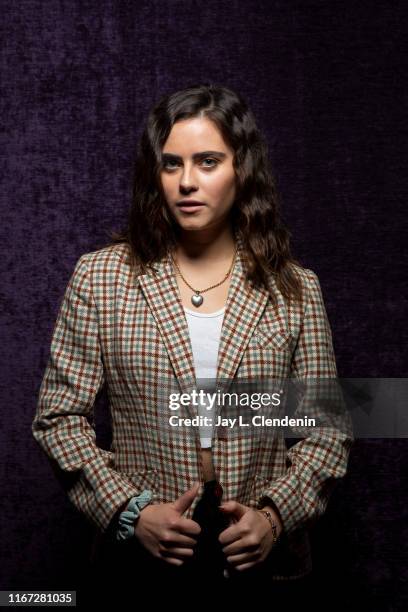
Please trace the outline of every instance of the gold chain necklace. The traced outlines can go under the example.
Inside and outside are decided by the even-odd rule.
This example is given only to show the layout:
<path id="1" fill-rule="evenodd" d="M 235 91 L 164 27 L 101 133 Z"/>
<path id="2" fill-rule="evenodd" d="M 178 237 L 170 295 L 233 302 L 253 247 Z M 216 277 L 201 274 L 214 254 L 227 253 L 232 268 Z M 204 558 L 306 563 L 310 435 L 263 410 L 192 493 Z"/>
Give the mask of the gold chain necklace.
<path id="1" fill-rule="evenodd" d="M 238 251 L 238 246 L 235 251 L 233 260 L 230 268 L 223 279 L 218 283 L 206 288 L 202 290 L 194 289 L 188 282 L 182 274 L 180 269 L 172 255 L 170 254 L 171 259 L 178 272 L 185 283 L 194 293 L 191 297 L 191 301 L 194 306 L 197 307 L 201 306 L 204 300 L 202 293 L 209 291 L 211 289 L 219 286 L 226 281 L 230 274 L 234 266 L 236 258 Z"/>

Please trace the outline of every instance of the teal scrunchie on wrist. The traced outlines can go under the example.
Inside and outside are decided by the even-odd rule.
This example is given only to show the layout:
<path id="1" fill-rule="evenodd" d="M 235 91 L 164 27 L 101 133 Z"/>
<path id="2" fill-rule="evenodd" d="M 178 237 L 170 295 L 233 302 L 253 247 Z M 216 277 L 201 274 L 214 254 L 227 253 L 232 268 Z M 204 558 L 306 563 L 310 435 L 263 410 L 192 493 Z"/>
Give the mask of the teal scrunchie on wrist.
<path id="1" fill-rule="evenodd" d="M 118 528 L 116 534 L 116 540 L 125 540 L 134 536 L 134 523 L 140 517 L 140 512 L 145 506 L 149 504 L 153 496 L 152 492 L 149 490 L 144 490 L 141 494 L 132 498 L 129 502 L 125 510 L 119 515 L 118 524 Z"/>

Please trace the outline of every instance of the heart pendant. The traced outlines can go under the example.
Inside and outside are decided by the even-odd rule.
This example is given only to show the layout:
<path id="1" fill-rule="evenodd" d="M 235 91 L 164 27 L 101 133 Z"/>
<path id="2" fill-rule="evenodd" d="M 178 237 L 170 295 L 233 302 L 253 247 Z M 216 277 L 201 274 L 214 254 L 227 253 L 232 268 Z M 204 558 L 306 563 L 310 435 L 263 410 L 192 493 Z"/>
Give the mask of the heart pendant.
<path id="1" fill-rule="evenodd" d="M 203 303 L 203 299 L 202 295 L 198 294 L 194 294 L 191 298 L 192 304 L 196 307 L 198 307 Z"/>

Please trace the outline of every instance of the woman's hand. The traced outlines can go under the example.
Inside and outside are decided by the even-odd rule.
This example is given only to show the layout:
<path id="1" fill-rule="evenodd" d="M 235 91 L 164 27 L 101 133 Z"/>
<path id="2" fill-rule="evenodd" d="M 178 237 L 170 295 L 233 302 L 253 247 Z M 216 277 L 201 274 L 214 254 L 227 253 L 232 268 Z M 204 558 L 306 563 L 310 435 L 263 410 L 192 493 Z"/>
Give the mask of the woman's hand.
<path id="1" fill-rule="evenodd" d="M 231 515 L 232 520 L 236 521 L 220 534 L 219 539 L 228 562 L 234 569 L 239 571 L 247 569 L 265 560 L 273 547 L 274 538 L 269 520 L 258 510 L 253 509 L 234 501 L 230 501 L 222 504 L 219 509 L 225 514 Z M 272 507 L 267 506 L 263 509 L 270 511 L 273 520 L 277 526 L 276 534 L 278 538 L 283 528 L 280 517 Z"/>
<path id="2" fill-rule="evenodd" d="M 193 487 L 177 499 L 174 503 L 150 504 L 143 509 L 135 525 L 135 536 L 146 549 L 155 557 L 174 565 L 182 565 L 186 559 L 193 555 L 193 549 L 197 542 L 196 539 L 202 528 L 194 521 L 181 516 L 189 508 L 198 492 L 200 484 L 196 483 Z"/>

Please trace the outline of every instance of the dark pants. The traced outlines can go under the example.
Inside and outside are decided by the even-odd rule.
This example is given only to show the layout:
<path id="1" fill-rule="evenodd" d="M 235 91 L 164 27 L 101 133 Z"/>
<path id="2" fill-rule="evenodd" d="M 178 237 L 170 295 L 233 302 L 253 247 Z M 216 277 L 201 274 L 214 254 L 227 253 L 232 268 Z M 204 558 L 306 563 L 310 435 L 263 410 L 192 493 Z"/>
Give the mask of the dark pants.
<path id="1" fill-rule="evenodd" d="M 192 556 L 180 566 L 175 566 L 154 557 L 135 538 L 119 542 L 115 541 L 114 534 L 107 534 L 102 541 L 89 573 L 77 591 L 77 606 L 95 604 L 140 603 L 140 592 L 154 603 L 162 603 L 187 606 L 189 601 L 196 607 L 199 603 L 216 608 L 222 602 L 240 604 L 244 602 L 256 604 L 261 600 L 273 602 L 274 606 L 280 603 L 306 605 L 311 587 L 310 578 L 288 581 L 273 581 L 262 563 L 247 570 L 237 571 L 229 567 L 229 578 L 224 575 L 228 566 L 217 536 L 228 526 L 229 521 L 218 508 L 221 498 L 216 480 L 205 484 L 204 492 L 196 507 L 192 519 L 199 523 L 202 529 Z"/>

